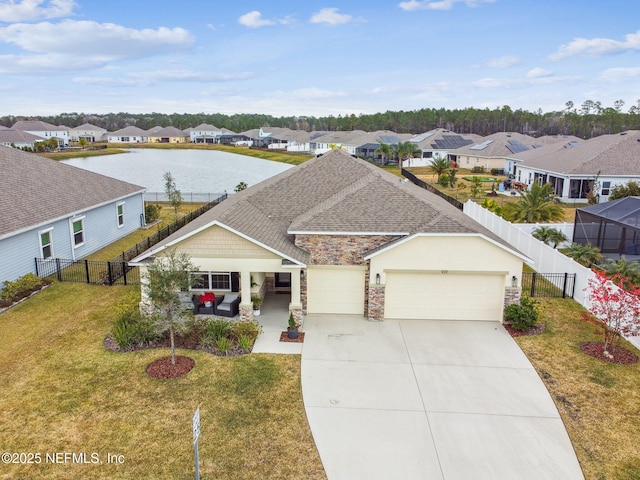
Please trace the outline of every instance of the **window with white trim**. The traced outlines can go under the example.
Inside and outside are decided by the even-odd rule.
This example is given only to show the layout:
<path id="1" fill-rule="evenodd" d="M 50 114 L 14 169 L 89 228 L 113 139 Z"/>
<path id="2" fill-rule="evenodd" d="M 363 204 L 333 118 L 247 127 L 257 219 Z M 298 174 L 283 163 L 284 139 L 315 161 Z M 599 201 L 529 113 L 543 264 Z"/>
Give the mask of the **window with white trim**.
<path id="1" fill-rule="evenodd" d="M 198 272 L 192 274 L 191 290 L 208 290 L 231 291 L 231 272 Z"/>
<path id="2" fill-rule="evenodd" d="M 122 227 L 124 224 L 124 202 L 117 204 L 117 222 L 118 228 Z"/>
<path id="3" fill-rule="evenodd" d="M 609 196 L 610 194 L 611 185 L 611 181 L 603 181 L 602 184 L 601 194 L 604 196 Z"/>
<path id="4" fill-rule="evenodd" d="M 74 247 L 78 247 L 84 244 L 84 225 L 83 218 L 73 220 L 72 226 L 73 230 Z"/>
<path id="5" fill-rule="evenodd" d="M 52 228 L 44 231 L 39 232 L 39 239 L 40 243 L 41 255 L 43 259 L 48 259 L 53 257 L 52 240 Z"/>

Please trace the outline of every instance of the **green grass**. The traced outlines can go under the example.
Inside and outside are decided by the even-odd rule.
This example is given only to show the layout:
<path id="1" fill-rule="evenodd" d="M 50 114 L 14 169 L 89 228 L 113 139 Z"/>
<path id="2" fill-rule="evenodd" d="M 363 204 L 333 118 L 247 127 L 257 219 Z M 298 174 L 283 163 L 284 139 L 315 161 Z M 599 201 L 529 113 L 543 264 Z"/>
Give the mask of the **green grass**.
<path id="1" fill-rule="evenodd" d="M 515 339 L 533 364 L 552 396 L 564 422 L 587 480 L 640 480 L 640 474 L 640 394 L 640 364 L 626 365 L 615 365 L 595 359 L 581 352 L 580 347 L 581 342 L 602 340 L 601 330 L 594 325 L 582 321 L 579 314 L 585 310 L 574 301 L 565 299 L 536 299 L 542 306 L 544 320 L 547 324 L 546 332 L 540 335 L 519 338 Z M 632 345 L 622 340 L 621 346 L 640 354 Z"/>
<path id="2" fill-rule="evenodd" d="M 52 159 L 57 160 L 64 160 L 76 158 L 81 158 L 126 153 L 126 150 L 119 148 L 108 147 L 110 148 L 99 150 L 73 151 L 66 152 L 62 152 L 40 153 L 39 155 Z"/>
<path id="3" fill-rule="evenodd" d="M 2 451 L 17 452 L 49 452 L 98 452 L 103 465 L 51 465 L 0 465 L 0 478 L 74 479 L 79 478 L 108 479 L 190 479 L 194 477 L 191 419 L 197 405 L 201 409 L 200 468 L 202 478 L 249 479 L 277 478 L 287 479 L 326 478 L 308 427 L 301 397 L 299 356 L 257 354 L 233 358 L 219 357 L 204 352 L 178 350 L 196 360 L 196 367 L 183 378 L 167 381 L 154 380 L 146 375 L 145 367 L 154 360 L 169 354 L 168 348 L 115 354 L 104 349 L 102 343 L 114 316 L 110 307 L 120 301 L 133 287 L 104 287 L 70 283 L 55 284 L 22 304 L 0 315 L 0 370 L 4 374 L 0 399 L 0 443 Z M 125 456 L 123 465 L 106 464 L 107 453 Z"/>

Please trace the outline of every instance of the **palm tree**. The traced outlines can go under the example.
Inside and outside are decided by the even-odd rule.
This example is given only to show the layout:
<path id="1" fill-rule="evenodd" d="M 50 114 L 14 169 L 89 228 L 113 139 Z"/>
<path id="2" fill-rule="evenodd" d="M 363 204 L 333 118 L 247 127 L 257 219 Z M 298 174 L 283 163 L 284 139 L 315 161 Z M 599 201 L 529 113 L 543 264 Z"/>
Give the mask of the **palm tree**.
<path id="1" fill-rule="evenodd" d="M 430 167 L 434 174 L 437 175 L 437 181 L 439 182 L 441 175 L 446 172 L 451 168 L 451 162 L 445 157 L 438 156 L 432 160 Z"/>
<path id="2" fill-rule="evenodd" d="M 607 259 L 605 263 L 599 265 L 604 271 L 608 278 L 614 277 L 615 275 L 619 275 L 622 281 L 621 286 L 626 289 L 631 289 L 632 287 L 640 285 L 640 262 L 636 261 L 627 261 L 625 257 L 621 256 L 620 260 Z"/>
<path id="3" fill-rule="evenodd" d="M 598 247 L 589 244 L 583 245 L 572 243 L 571 245 L 561 250 L 564 254 L 579 263 L 589 268 L 602 261 L 603 257 Z"/>
<path id="4" fill-rule="evenodd" d="M 551 246 L 556 249 L 559 244 L 564 242 L 568 240 L 565 234 L 559 230 L 551 227 L 545 226 L 541 226 L 533 231 L 532 236 L 537 239 Z"/>
<path id="5" fill-rule="evenodd" d="M 393 153 L 397 156 L 401 169 L 403 160 L 405 160 L 412 157 L 419 152 L 421 152 L 413 142 L 409 141 L 404 142 L 399 142 L 393 146 Z"/>
<path id="6" fill-rule="evenodd" d="M 390 145 L 383 142 L 380 142 L 379 146 L 374 152 L 374 154 L 380 154 L 382 158 L 381 159 L 382 164 L 385 164 L 385 160 L 386 158 L 390 158 L 392 154 L 392 149 Z"/>
<path id="7" fill-rule="evenodd" d="M 505 212 L 507 220 L 517 223 L 529 223 L 548 222 L 558 220 L 563 217 L 563 212 L 562 207 L 553 201 L 554 190 L 551 184 L 540 185 L 538 182 L 531 185 L 531 190 L 525 193 L 523 197 L 516 203 L 508 204 L 505 208 Z"/>

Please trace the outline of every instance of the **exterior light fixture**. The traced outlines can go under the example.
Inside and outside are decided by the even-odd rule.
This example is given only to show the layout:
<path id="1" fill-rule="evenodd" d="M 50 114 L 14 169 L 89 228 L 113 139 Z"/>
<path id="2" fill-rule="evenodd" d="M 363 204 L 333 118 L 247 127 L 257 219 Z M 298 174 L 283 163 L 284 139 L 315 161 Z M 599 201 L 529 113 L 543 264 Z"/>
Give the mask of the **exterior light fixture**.
<path id="1" fill-rule="evenodd" d="M 379 273 L 377 273 L 375 279 L 376 277 L 376 284 L 379 285 L 381 280 L 381 277 Z"/>
<path id="2" fill-rule="evenodd" d="M 517 287 L 518 285 L 518 278 L 516 276 L 512 276 L 511 283 L 512 283 L 512 287 Z"/>

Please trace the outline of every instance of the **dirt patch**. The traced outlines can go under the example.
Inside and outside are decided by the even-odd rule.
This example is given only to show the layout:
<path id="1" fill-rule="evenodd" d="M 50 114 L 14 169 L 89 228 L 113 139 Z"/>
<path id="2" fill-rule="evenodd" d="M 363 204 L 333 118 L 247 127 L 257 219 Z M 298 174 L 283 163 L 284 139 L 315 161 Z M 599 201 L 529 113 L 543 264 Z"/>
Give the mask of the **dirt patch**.
<path id="1" fill-rule="evenodd" d="M 506 323 L 503 325 L 510 335 L 513 337 L 536 335 L 544 332 L 546 328 L 546 323 L 541 323 L 523 331 L 514 329 L 510 324 Z"/>
<path id="2" fill-rule="evenodd" d="M 601 342 L 584 342 L 579 346 L 582 352 L 597 359 L 611 363 L 623 365 L 630 365 L 638 362 L 638 357 L 632 352 L 622 347 L 616 346 L 608 346 L 608 352 L 611 356 L 607 356 L 604 352 L 604 344 Z"/>
<path id="3" fill-rule="evenodd" d="M 189 357 L 183 356 L 175 356 L 175 364 L 171 364 L 171 356 L 167 356 L 156 360 L 147 366 L 146 371 L 149 376 L 158 379 L 171 379 L 183 376 L 193 369 L 195 361 Z"/>

